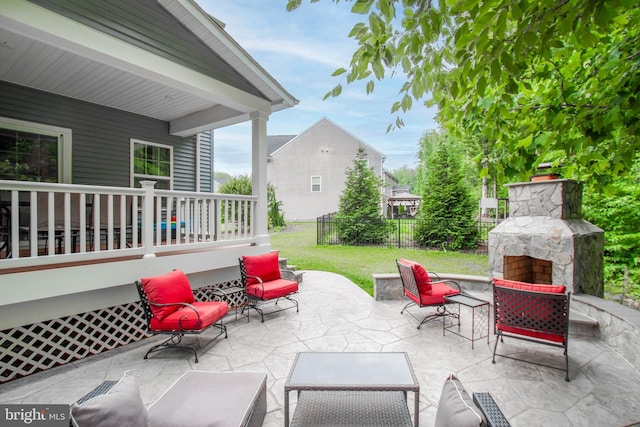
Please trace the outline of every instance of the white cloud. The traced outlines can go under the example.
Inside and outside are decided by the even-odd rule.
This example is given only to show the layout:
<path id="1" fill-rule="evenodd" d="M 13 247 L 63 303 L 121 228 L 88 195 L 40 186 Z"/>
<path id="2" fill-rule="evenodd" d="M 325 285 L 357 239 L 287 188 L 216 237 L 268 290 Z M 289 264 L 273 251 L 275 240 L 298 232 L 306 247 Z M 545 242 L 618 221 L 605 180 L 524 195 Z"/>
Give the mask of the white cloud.
<path id="1" fill-rule="evenodd" d="M 300 101 L 298 106 L 271 115 L 267 124 L 268 134 L 297 134 L 305 130 L 325 116 L 386 155 L 385 168 L 392 170 L 405 165 L 414 166 L 419 139 L 426 130 L 435 128 L 435 111 L 425 109 L 419 101 L 414 101 L 414 109 L 404 117 L 406 127 L 386 134 L 387 125 L 395 122 L 396 115 L 390 113 L 391 106 L 398 98 L 398 92 L 404 81 L 401 75 L 375 82 L 375 91 L 368 96 L 365 91 L 366 82 L 356 82 L 347 86 L 344 77 L 331 77 L 336 68 L 347 66 L 356 47 L 355 41 L 348 38 L 349 31 L 363 16 L 349 13 L 351 2 L 322 1 L 312 4 L 304 1 L 300 8 L 290 13 L 285 12 L 285 1 L 239 0 L 196 0 L 203 9 L 226 24 L 226 31 L 288 91 Z M 238 175 L 251 172 L 251 140 L 250 125 L 237 126 L 215 130 L 215 169 Z M 344 85 L 340 97 L 323 100 L 324 95 L 339 83 Z"/>

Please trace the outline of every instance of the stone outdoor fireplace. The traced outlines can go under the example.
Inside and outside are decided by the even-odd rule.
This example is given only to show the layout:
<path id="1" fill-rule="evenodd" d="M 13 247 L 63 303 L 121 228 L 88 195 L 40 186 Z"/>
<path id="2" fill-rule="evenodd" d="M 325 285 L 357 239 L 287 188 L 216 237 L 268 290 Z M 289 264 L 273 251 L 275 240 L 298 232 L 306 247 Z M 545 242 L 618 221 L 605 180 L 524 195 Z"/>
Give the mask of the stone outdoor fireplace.
<path id="1" fill-rule="evenodd" d="M 510 217 L 494 228 L 489 234 L 489 273 L 491 278 L 501 278 L 533 283 L 565 285 L 568 291 L 603 297 L 604 231 L 582 218 L 582 186 L 577 181 L 562 179 L 509 184 Z"/>

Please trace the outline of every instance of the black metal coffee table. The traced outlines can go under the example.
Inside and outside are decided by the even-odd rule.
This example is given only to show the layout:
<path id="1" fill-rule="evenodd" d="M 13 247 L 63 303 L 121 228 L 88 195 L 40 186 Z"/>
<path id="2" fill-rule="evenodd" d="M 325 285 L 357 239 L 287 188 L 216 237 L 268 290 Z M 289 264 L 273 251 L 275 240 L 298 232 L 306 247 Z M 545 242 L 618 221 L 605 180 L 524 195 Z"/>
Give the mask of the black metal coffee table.
<path id="1" fill-rule="evenodd" d="M 302 352 L 297 354 L 285 385 L 284 407 L 285 427 L 289 427 L 289 391 L 298 391 L 298 399 L 292 422 L 294 426 L 333 426 L 344 425 L 363 426 L 390 425 L 399 426 L 412 425 L 407 402 L 407 392 L 414 392 L 414 425 L 419 426 L 419 386 L 407 353 L 403 352 Z"/>
<path id="2" fill-rule="evenodd" d="M 451 324 L 447 325 L 447 322 L 443 320 L 443 336 L 447 330 L 453 333 L 471 341 L 472 349 L 474 349 L 474 341 L 487 337 L 487 343 L 489 343 L 489 328 L 490 306 L 489 302 L 464 294 L 456 294 L 458 295 L 447 296 L 443 297 L 446 303 L 458 303 L 457 327 L 458 331 L 454 331 L 455 324 Z M 471 308 L 471 336 L 469 337 L 460 333 L 460 305 Z"/>

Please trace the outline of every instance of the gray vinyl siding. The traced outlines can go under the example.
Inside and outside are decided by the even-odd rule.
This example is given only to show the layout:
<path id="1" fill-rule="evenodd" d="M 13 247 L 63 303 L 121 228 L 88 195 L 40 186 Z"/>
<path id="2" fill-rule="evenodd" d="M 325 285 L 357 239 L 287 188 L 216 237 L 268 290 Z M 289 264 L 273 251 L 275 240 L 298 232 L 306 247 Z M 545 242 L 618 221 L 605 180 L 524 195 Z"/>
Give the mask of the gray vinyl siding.
<path id="1" fill-rule="evenodd" d="M 33 3 L 116 38 L 148 51 L 257 96 L 266 98 L 261 92 L 207 46 L 186 27 L 178 23 L 176 19 L 155 0 L 28 0 Z"/>
<path id="2" fill-rule="evenodd" d="M 214 192 L 213 183 L 213 156 L 212 131 L 200 133 L 200 191 L 205 192 Z"/>
<path id="3" fill-rule="evenodd" d="M 130 138 L 174 146 L 174 190 L 195 191 L 195 180 L 196 136 L 185 138 L 169 135 L 169 126 L 167 122 L 44 92 L 0 81 L 0 116 L 72 129 L 72 183 L 77 184 L 117 186 L 128 187 L 130 175 Z"/>

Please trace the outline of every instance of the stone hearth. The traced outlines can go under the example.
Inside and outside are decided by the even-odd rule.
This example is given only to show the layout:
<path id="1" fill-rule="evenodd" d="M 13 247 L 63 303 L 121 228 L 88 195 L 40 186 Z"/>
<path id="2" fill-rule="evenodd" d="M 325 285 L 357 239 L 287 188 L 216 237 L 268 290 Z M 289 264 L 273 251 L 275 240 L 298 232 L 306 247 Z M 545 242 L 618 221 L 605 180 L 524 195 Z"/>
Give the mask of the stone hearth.
<path id="1" fill-rule="evenodd" d="M 582 186 L 577 181 L 562 179 L 555 180 L 509 184 L 510 217 L 494 228 L 489 234 L 489 273 L 491 278 L 501 278 L 536 283 L 566 285 L 568 291 L 603 297 L 604 231 L 582 218 Z"/>

